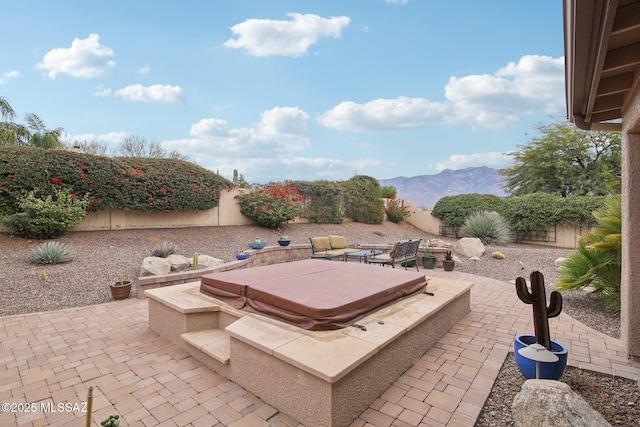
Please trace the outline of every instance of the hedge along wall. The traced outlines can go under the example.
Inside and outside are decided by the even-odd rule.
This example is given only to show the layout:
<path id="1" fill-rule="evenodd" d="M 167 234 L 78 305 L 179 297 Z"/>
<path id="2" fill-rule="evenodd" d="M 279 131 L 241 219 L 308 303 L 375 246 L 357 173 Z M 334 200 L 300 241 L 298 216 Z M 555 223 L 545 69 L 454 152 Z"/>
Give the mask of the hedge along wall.
<path id="1" fill-rule="evenodd" d="M 80 195 L 89 194 L 91 198 L 90 211 L 102 211 L 108 208 L 114 210 L 152 212 L 199 211 L 216 207 L 222 190 L 232 185 L 228 180 L 206 169 L 187 161 L 167 159 L 131 158 L 112 158 L 61 150 L 48 150 L 37 148 L 16 147 L 0 149 L 0 215 L 16 212 L 18 198 L 25 192 L 35 190 L 38 196 L 54 195 L 56 188 L 68 188 L 73 193 Z"/>

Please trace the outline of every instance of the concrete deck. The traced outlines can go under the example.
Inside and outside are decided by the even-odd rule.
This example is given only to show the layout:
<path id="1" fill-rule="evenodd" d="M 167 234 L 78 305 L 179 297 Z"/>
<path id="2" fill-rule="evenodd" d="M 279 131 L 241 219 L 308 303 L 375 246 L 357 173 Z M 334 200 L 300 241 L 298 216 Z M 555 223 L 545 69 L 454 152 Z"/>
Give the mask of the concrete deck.
<path id="1" fill-rule="evenodd" d="M 123 419 L 122 426 L 300 426 L 295 419 L 264 403 L 242 388 L 208 369 L 176 346 L 161 338 L 148 328 L 147 300 L 130 299 L 123 301 L 76 309 L 0 318 L 0 399 L 1 403 L 17 404 L 10 408 L 20 412 L 0 412 L 0 425 L 39 426 L 84 426 L 86 414 L 82 412 L 89 385 L 93 387 L 93 422 L 95 426 L 110 414 L 119 413 Z M 533 331 L 531 307 L 519 301 L 511 284 L 461 273 L 437 269 L 424 272 L 429 276 L 475 282 L 471 295 L 471 312 L 459 322 L 352 423 L 352 427 L 375 426 L 473 426 L 489 393 L 501 366 L 512 345 L 514 334 Z M 591 329 L 562 313 L 558 318 L 550 319 L 551 337 L 569 347 L 569 365 L 639 380 L 640 364 L 629 362 L 619 341 Z"/>

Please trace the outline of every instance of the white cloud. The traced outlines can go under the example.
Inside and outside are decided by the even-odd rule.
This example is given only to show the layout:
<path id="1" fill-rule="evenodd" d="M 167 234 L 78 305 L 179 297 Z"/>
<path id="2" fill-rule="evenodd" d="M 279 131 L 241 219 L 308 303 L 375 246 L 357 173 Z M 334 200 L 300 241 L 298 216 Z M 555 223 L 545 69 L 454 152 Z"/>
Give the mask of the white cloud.
<path id="1" fill-rule="evenodd" d="M 408 3 L 410 1 L 408 0 L 384 0 L 389 4 L 400 4 L 404 5 Z"/>
<path id="2" fill-rule="evenodd" d="M 289 155 L 307 148 L 310 144 L 307 134 L 306 126 L 310 116 L 298 107 L 276 107 L 262 113 L 260 122 L 248 128 L 231 128 L 226 120 L 214 118 L 202 119 L 191 127 L 190 134 L 192 138 L 181 140 L 164 142 L 163 146 L 170 150 L 185 150 L 194 156 L 207 155 L 214 152 L 216 157 L 225 157 L 229 156 L 241 158 L 262 157 L 272 157 L 283 154 Z"/>
<path id="3" fill-rule="evenodd" d="M 432 124 L 462 124 L 492 128 L 501 128 L 516 120 L 522 115 L 545 114 L 555 114 L 564 110 L 564 61 L 562 57 L 555 59 L 550 57 L 529 55 L 522 57 L 518 63 L 510 63 L 492 75 L 471 75 L 460 78 L 452 76 L 445 88 L 445 102 L 436 102 L 423 98 L 413 98 L 401 97 L 393 99 L 377 99 L 363 104 L 347 101 L 339 104 L 321 115 L 318 121 L 325 126 L 344 131 L 386 131 L 416 128 Z"/>
<path id="4" fill-rule="evenodd" d="M 5 72 L 1 74 L 0 75 L 0 84 L 4 84 L 8 82 L 10 80 L 21 77 L 23 76 L 16 70 L 10 70 L 12 71 Z"/>
<path id="5" fill-rule="evenodd" d="M 439 123 L 450 113 L 449 107 L 443 103 L 432 102 L 423 98 L 414 98 L 400 97 L 395 99 L 377 99 L 360 105 L 354 102 L 343 102 L 321 115 L 318 121 L 325 126 L 344 131 L 385 131 L 417 128 L 429 123 Z"/>
<path id="6" fill-rule="evenodd" d="M 154 85 L 146 87 L 139 84 L 135 85 L 131 85 L 118 90 L 113 95 L 132 102 L 145 102 L 168 103 L 180 103 L 184 101 L 183 91 L 181 87 L 177 86 L 163 85 Z"/>
<path id="7" fill-rule="evenodd" d="M 103 87 L 102 84 L 100 84 L 96 87 L 96 91 L 94 92 L 94 96 L 103 96 L 101 97 L 109 96 L 111 93 L 111 88 L 109 87 Z"/>
<path id="8" fill-rule="evenodd" d="M 479 153 L 467 155 L 456 154 L 452 155 L 444 162 L 437 162 L 435 168 L 438 172 L 447 169 L 457 170 L 472 167 L 486 166 L 492 168 L 498 169 L 507 167 L 511 164 L 513 159 L 503 152 L 489 152 L 487 153 Z"/>
<path id="9" fill-rule="evenodd" d="M 564 94 L 564 59 L 530 55 L 522 57 L 518 63 L 510 63 L 492 75 L 473 75 L 460 78 L 452 77 L 445 88 L 445 97 L 453 104 L 458 122 L 474 122 L 479 125 L 490 128 L 502 128 L 522 115 L 537 114 L 551 114 L 563 111 L 565 103 Z"/>
<path id="10" fill-rule="evenodd" d="M 65 141 L 70 142 L 97 141 L 116 144 L 121 142 L 125 138 L 130 135 L 126 132 L 108 132 L 110 133 L 96 135 L 89 133 L 73 135 L 66 135 Z"/>
<path id="11" fill-rule="evenodd" d="M 139 69 L 138 68 L 138 73 L 142 75 L 147 75 L 150 71 L 150 67 L 147 63 L 145 66 Z"/>
<path id="12" fill-rule="evenodd" d="M 351 21 L 349 17 L 344 16 L 325 18 L 312 14 L 289 13 L 290 21 L 261 19 L 249 19 L 230 28 L 233 33 L 238 38 L 231 38 L 224 43 L 224 47 L 240 49 L 246 49 L 249 54 L 255 56 L 285 56 L 298 57 L 304 55 L 308 50 L 310 46 L 317 43 L 319 37 L 323 36 L 340 37 L 342 29 L 347 27 Z"/>
<path id="13" fill-rule="evenodd" d="M 112 49 L 100 44 L 100 38 L 98 34 L 91 34 L 85 39 L 74 39 L 70 48 L 59 48 L 53 49 L 46 53 L 41 63 L 36 65 L 36 69 L 46 70 L 50 79 L 55 79 L 58 73 L 65 73 L 75 77 L 92 78 L 104 75 L 108 69 L 114 66 L 115 62 L 108 59 L 115 55 Z"/>

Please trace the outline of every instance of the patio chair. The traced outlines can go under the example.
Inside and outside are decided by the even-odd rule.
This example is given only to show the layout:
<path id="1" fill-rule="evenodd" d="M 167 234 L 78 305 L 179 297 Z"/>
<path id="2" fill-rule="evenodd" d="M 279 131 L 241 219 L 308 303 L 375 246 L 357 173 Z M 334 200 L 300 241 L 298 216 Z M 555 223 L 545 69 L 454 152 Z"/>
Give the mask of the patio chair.
<path id="1" fill-rule="evenodd" d="M 418 267 L 417 256 L 420 245 L 422 238 L 417 240 L 410 240 L 407 249 L 405 256 L 405 259 L 402 263 L 406 270 L 408 265 L 412 260 L 415 264 L 416 270 L 419 271 Z"/>
<path id="2" fill-rule="evenodd" d="M 377 264 L 383 266 L 390 266 L 395 269 L 395 264 L 401 263 L 405 261 L 408 247 L 411 241 L 406 240 L 396 242 L 389 253 L 387 253 L 376 255 L 372 258 L 368 258 L 367 261 L 368 264 Z M 405 267 L 406 270 L 406 264 Z"/>

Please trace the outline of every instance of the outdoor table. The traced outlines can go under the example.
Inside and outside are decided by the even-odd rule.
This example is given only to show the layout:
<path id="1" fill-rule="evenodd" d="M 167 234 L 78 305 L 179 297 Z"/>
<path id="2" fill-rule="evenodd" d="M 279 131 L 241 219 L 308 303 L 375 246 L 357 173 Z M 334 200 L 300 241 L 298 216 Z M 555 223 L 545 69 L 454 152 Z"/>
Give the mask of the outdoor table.
<path id="1" fill-rule="evenodd" d="M 363 251 L 351 252 L 346 254 L 345 261 L 348 261 L 349 258 L 358 258 L 360 262 L 364 261 L 364 263 L 367 263 L 367 257 L 369 256 L 373 257 L 379 254 L 383 254 L 383 251 L 377 250 L 361 250 Z"/>

